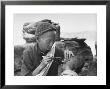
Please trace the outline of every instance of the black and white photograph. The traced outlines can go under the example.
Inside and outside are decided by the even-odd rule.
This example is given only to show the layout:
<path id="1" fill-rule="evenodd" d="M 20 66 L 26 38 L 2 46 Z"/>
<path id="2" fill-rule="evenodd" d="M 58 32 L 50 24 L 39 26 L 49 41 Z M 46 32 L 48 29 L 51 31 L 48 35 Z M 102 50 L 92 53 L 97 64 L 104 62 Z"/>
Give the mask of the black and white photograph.
<path id="1" fill-rule="evenodd" d="M 14 34 L 14 75 L 17 76 L 97 76 L 97 15 L 95 14 L 14 14 L 14 30 L 13 28 Z"/>
<path id="2" fill-rule="evenodd" d="M 57 5 L 7 5 L 5 8 L 5 44 L 5 76 L 6 85 L 95 85 L 100 84 L 104 85 L 106 82 L 106 5 L 59 5 L 55 4 Z"/>

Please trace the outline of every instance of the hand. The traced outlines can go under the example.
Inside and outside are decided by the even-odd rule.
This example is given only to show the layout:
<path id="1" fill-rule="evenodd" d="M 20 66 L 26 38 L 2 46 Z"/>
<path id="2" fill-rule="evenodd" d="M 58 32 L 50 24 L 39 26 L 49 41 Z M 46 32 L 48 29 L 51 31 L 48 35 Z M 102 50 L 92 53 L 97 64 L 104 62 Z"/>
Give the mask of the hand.
<path id="1" fill-rule="evenodd" d="M 74 56 L 73 52 L 68 50 L 67 48 L 64 52 L 64 61 L 66 61 L 70 60 L 70 58 Z"/>
<path id="2" fill-rule="evenodd" d="M 41 63 L 42 67 L 44 67 L 53 59 L 51 57 L 47 56 L 43 56 L 42 62 Z"/>

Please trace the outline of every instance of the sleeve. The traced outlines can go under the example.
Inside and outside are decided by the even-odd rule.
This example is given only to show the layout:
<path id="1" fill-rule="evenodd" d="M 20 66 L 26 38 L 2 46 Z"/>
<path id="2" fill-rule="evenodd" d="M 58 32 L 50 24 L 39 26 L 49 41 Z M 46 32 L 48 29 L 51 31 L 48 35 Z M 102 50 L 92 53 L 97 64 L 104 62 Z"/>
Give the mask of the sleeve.
<path id="1" fill-rule="evenodd" d="M 26 49 L 23 53 L 23 62 L 21 68 L 21 75 L 24 76 L 28 76 L 33 75 L 31 74 L 33 69 L 33 65 L 32 61 L 31 52 L 30 52 L 27 50 Z"/>

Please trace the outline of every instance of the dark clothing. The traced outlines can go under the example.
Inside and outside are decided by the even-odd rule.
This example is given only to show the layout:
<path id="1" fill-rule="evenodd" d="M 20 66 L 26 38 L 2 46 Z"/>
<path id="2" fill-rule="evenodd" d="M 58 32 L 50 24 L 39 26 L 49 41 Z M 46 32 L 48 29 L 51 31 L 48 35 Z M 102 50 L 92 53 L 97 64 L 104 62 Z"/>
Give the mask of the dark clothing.
<path id="1" fill-rule="evenodd" d="M 39 65 L 41 60 L 42 60 L 42 56 L 40 56 L 40 51 L 37 46 L 37 44 L 32 44 L 34 45 L 31 45 L 24 50 L 23 55 L 23 61 L 21 69 L 21 74 L 24 75 L 31 75 L 31 71 L 32 73 L 38 65 Z"/>
<path id="2" fill-rule="evenodd" d="M 43 60 L 42 56 L 44 56 L 44 54 L 42 54 L 37 44 L 36 44 L 29 46 L 25 51 L 24 49 L 23 56 L 23 63 L 21 69 L 21 74 L 25 76 L 31 76 L 33 71 L 38 67 L 41 62 L 42 58 Z M 51 66 L 48 72 L 47 76 L 57 76 L 58 74 L 58 66 L 59 64 L 55 61 L 54 61 Z M 62 52 L 57 49 L 55 49 L 56 52 L 55 53 L 56 57 L 61 56 L 63 59 L 64 54 L 63 56 L 63 52 Z"/>

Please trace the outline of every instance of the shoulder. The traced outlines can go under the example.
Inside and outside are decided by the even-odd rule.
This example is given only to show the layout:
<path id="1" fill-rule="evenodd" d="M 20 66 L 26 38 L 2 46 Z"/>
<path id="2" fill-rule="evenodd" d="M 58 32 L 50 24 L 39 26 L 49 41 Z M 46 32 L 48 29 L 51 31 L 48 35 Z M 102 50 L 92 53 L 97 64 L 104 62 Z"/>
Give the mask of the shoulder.
<path id="1" fill-rule="evenodd" d="M 34 50 L 35 44 L 26 44 L 25 46 L 25 50 L 23 52 L 23 63 L 29 67 L 30 69 L 30 65 L 32 65 L 34 61 L 34 54 L 35 50 L 34 52 L 35 48 Z"/>
<path id="2" fill-rule="evenodd" d="M 25 45 L 25 49 L 23 53 L 27 53 L 28 52 L 32 53 L 33 50 L 35 50 L 35 45 L 37 44 L 33 43 L 30 43 Z"/>
<path id="3" fill-rule="evenodd" d="M 25 50 L 23 52 L 23 58 L 27 60 L 28 59 L 33 59 L 35 55 L 34 54 L 36 53 L 37 47 L 34 46 L 37 44 L 33 43 L 29 43 L 31 44 L 26 44 L 25 46 Z M 35 48 L 36 48 L 36 49 L 35 50 Z"/>

